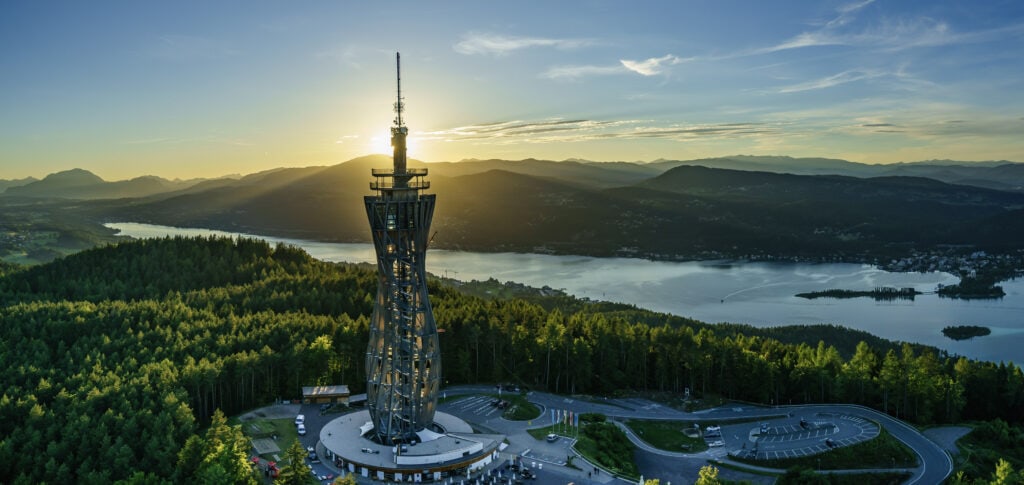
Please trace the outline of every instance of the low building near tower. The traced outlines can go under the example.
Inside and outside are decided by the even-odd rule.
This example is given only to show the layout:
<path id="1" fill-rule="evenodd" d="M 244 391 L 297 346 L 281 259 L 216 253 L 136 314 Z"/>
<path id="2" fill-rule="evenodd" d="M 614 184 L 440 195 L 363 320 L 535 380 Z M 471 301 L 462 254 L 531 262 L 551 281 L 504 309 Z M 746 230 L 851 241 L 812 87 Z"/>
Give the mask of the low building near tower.
<path id="1" fill-rule="evenodd" d="M 302 401 L 306 404 L 341 404 L 348 405 L 350 394 L 349 389 L 347 385 L 332 385 L 328 386 L 304 386 L 302 389 Z"/>

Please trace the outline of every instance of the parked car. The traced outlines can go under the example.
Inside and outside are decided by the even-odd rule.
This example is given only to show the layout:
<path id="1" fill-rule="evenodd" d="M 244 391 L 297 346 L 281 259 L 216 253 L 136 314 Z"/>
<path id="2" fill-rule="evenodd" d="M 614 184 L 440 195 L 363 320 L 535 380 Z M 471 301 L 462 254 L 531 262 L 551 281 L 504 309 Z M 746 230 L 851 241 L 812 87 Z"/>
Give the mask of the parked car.
<path id="1" fill-rule="evenodd" d="M 304 423 L 305 418 L 303 414 L 298 414 L 295 419 L 295 421 L 294 421 L 297 426 L 305 424 Z"/>
<path id="2" fill-rule="evenodd" d="M 550 443 L 556 442 L 559 438 L 558 435 L 554 434 L 548 434 L 546 437 L 546 441 Z"/>
<path id="3" fill-rule="evenodd" d="M 306 428 L 304 424 L 298 424 L 297 427 L 297 434 L 300 436 L 305 436 L 307 432 Z"/>

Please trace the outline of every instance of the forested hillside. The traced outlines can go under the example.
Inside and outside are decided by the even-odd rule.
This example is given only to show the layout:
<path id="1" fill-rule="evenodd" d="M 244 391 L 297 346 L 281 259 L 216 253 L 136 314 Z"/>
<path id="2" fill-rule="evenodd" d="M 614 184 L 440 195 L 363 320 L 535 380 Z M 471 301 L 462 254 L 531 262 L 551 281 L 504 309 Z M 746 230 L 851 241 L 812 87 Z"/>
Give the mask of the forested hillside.
<path id="1" fill-rule="evenodd" d="M 680 166 L 658 173 L 649 166 L 586 163 L 530 161 L 514 162 L 485 161 L 454 164 L 413 164 L 430 170 L 431 191 L 438 195 L 432 247 L 458 250 L 544 252 L 601 256 L 626 255 L 665 259 L 701 259 L 761 257 L 867 261 L 906 256 L 913 251 L 955 246 L 1008 253 L 1020 249 L 1024 225 L 1018 216 L 1024 204 L 1024 194 L 951 184 L 925 178 L 905 177 L 860 178 L 831 175 L 799 175 Z M 270 171 L 212 185 L 147 199 L 88 202 L 72 209 L 87 218 L 221 229 L 238 232 L 341 242 L 366 242 L 364 197 L 371 168 L 390 165 L 388 158 L 363 157 L 333 166 Z"/>
<path id="2" fill-rule="evenodd" d="M 347 383 L 355 394 L 363 390 L 363 359 L 376 279 L 369 269 L 317 262 L 295 248 L 248 240 L 177 238 L 139 241 L 82 252 L 46 265 L 6 272 L 0 279 L 0 424 L 0 483 L 106 483 L 124 480 L 153 483 L 183 479 L 173 473 L 186 440 L 212 419 L 217 408 L 229 415 L 281 398 L 297 398 L 303 384 Z M 429 289 L 441 336 L 446 385 L 480 382 L 511 382 L 555 392 L 610 393 L 639 390 L 679 393 L 687 386 L 699 397 L 714 395 L 765 403 L 840 402 L 862 403 L 918 423 L 999 417 L 1013 423 L 1024 421 L 1024 376 L 1017 366 L 941 358 L 933 349 L 861 343 L 850 352 L 827 344 L 783 343 L 741 326 L 711 326 L 676 317 L 558 297 L 544 302 L 522 299 L 482 299 L 432 279 Z M 848 337 L 842 330 L 823 328 L 818 335 L 835 336 L 837 343 Z M 180 458 L 195 461 L 195 448 Z"/>

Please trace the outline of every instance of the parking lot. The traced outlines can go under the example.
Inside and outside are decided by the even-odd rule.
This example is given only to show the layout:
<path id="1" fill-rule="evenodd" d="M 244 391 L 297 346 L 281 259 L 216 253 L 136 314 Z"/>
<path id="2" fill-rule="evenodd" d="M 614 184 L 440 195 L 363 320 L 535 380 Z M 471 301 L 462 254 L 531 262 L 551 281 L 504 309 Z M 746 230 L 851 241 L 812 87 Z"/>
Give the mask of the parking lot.
<path id="1" fill-rule="evenodd" d="M 446 403 L 447 412 L 453 412 L 457 415 L 471 414 L 483 418 L 500 417 L 504 410 L 504 407 L 500 406 L 500 400 L 492 397 L 475 395 L 452 402 Z M 499 400 L 499 404 L 494 402 Z"/>
<path id="2" fill-rule="evenodd" d="M 762 460 L 801 457 L 825 452 L 831 449 L 850 445 L 871 439 L 878 435 L 879 429 L 876 424 L 858 416 L 823 414 L 817 414 L 810 418 L 793 417 L 767 422 L 749 429 L 747 433 L 747 442 L 742 443 L 739 450 L 733 449 L 730 454 Z"/>

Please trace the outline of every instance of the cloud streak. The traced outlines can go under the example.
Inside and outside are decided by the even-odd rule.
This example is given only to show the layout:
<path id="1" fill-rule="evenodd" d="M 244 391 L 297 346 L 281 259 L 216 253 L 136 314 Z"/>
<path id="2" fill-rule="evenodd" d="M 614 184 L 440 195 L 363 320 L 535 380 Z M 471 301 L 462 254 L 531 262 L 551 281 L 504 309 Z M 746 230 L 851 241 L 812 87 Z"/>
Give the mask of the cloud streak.
<path id="1" fill-rule="evenodd" d="M 895 51 L 917 48 L 936 47 L 955 44 L 987 42 L 1009 35 L 1021 35 L 1024 31 L 1024 25 L 1016 24 L 993 29 L 970 32 L 955 32 L 947 22 L 924 16 L 911 18 L 886 18 L 856 30 L 853 27 L 858 12 L 874 1 L 868 0 L 843 6 L 837 9 L 838 15 L 817 29 L 801 33 L 776 44 L 765 47 L 750 49 L 727 56 L 724 58 L 767 54 L 777 52 L 811 47 L 834 46 L 864 47 Z"/>
<path id="2" fill-rule="evenodd" d="M 568 66 L 555 66 L 540 74 L 540 77 L 550 79 L 575 80 L 584 77 L 623 74 L 630 71 L 623 66 L 619 65 L 604 66 L 584 65 L 570 65 Z"/>
<path id="3" fill-rule="evenodd" d="M 782 134 L 781 129 L 771 124 L 753 122 L 691 125 L 675 124 L 660 125 L 648 121 L 636 120 L 587 120 L 583 119 L 565 120 L 525 121 L 520 120 L 462 126 L 438 131 L 417 133 L 417 139 L 452 142 L 465 141 L 485 142 L 492 144 L 525 144 L 562 143 L 616 139 L 661 139 L 682 141 L 703 138 L 732 138 Z"/>
<path id="4" fill-rule="evenodd" d="M 829 88 L 853 82 L 869 79 L 877 78 L 885 75 L 885 72 L 858 70 L 847 70 L 834 75 L 797 84 L 786 86 L 778 89 L 778 93 L 791 93 L 823 89 Z"/>
<path id="5" fill-rule="evenodd" d="M 460 54 L 469 55 L 505 55 L 518 50 L 537 47 L 550 47 L 560 49 L 572 49 L 590 45 L 591 41 L 584 39 L 563 39 L 553 38 L 505 36 L 491 33 L 475 32 L 470 32 L 463 35 L 461 40 L 454 45 L 453 49 Z"/>
<path id="6" fill-rule="evenodd" d="M 656 58 L 650 58 L 640 61 L 625 59 L 621 59 L 618 65 L 608 65 L 604 66 L 592 65 L 573 65 L 552 67 L 540 74 L 540 77 L 550 79 L 573 80 L 589 76 L 599 76 L 625 74 L 632 72 L 648 77 L 667 73 L 668 67 L 673 65 L 692 60 L 692 58 L 684 59 L 671 54 Z"/>
<path id="7" fill-rule="evenodd" d="M 659 58 L 651 58 L 641 61 L 625 60 L 627 59 L 619 60 L 625 68 L 644 76 L 652 76 L 661 74 L 665 72 L 667 66 L 680 64 L 684 60 L 672 54 L 669 54 Z"/>

